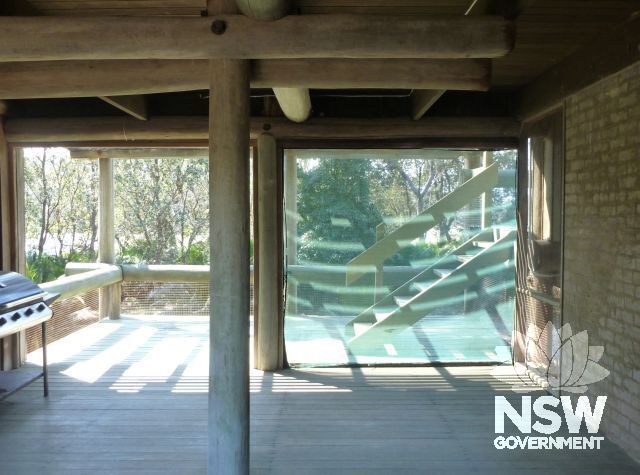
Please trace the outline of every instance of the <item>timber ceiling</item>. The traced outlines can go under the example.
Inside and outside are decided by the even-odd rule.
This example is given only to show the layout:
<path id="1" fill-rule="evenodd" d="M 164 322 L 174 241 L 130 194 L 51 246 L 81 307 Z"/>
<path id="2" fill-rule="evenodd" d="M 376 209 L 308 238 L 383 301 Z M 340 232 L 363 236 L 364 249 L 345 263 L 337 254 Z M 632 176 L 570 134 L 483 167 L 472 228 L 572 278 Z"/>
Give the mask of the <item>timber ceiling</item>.
<path id="1" fill-rule="evenodd" d="M 528 83 L 576 49 L 627 18 L 635 11 L 640 11 L 640 0 L 536 0 L 531 3 L 517 19 L 517 39 L 514 51 L 506 57 L 494 60 L 493 79 L 493 87 L 515 89 Z M 34 14 L 55 15 L 175 15 L 198 16 L 206 9 L 206 0 L 28 0 L 24 2 Z M 293 0 L 292 13 L 309 14 L 340 13 L 362 13 L 386 15 L 463 15 L 473 0 Z"/>
<path id="2" fill-rule="evenodd" d="M 577 50 L 585 51 L 585 44 L 590 49 L 597 45 L 594 40 L 610 36 L 635 13 L 640 13 L 640 0 L 477 0 L 473 14 L 480 14 L 492 5 L 501 5 L 507 9 L 517 5 L 522 7 L 515 18 L 516 32 L 515 48 L 509 55 L 493 60 L 491 87 L 489 93 L 449 90 L 428 109 L 429 116 L 516 116 L 522 92 L 539 83 L 536 79 L 556 75 L 556 66 Z M 0 0 L 0 15 L 131 16 L 206 16 L 206 0 Z M 412 110 L 414 95 L 410 90 L 355 89 L 343 90 L 311 90 L 313 117 L 387 117 L 404 116 Z M 356 14 L 437 16 L 442 15 L 463 16 L 475 0 L 291 0 L 291 14 Z M 39 117 L 125 114 L 95 97 L 70 99 L 38 99 L 14 100 L 9 108 L 9 116 Z M 207 115 L 207 91 L 188 92 L 146 94 L 149 115 Z M 251 106 L 253 115 L 282 115 L 271 89 L 253 89 Z M 580 54 L 585 60 L 583 76 L 593 80 L 602 76 L 601 65 L 590 63 L 589 55 Z M 618 63 L 635 53 L 614 51 L 604 63 Z M 624 48 L 631 48 L 634 43 L 627 42 Z M 395 27 L 391 21 L 388 28 Z"/>

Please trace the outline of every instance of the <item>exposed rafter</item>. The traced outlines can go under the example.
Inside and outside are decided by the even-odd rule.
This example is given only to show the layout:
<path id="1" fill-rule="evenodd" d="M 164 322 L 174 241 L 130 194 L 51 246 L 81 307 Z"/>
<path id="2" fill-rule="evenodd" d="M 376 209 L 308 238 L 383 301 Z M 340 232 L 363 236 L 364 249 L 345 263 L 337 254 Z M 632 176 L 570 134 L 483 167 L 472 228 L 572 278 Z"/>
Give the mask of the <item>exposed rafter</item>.
<path id="1" fill-rule="evenodd" d="M 472 0 L 465 14 L 468 17 L 474 17 L 490 15 L 502 15 L 505 19 L 514 20 L 529 6 L 533 3 L 534 0 Z M 415 90 L 411 97 L 411 114 L 414 120 L 418 120 L 425 115 L 427 111 L 431 108 L 446 91 L 444 90 Z"/>
<path id="2" fill-rule="evenodd" d="M 640 60 L 640 14 L 639 14 L 580 48 L 520 91 L 517 112 L 522 119 L 529 119 L 547 112 L 560 105 L 564 99 L 595 82 L 620 70 Z"/>
<path id="3" fill-rule="evenodd" d="M 411 115 L 414 120 L 418 120 L 422 118 L 427 111 L 431 108 L 446 91 L 444 90 L 440 90 L 420 89 L 412 92 L 411 99 Z"/>
<path id="4" fill-rule="evenodd" d="M 100 99 L 136 118 L 140 120 L 148 120 L 147 101 L 145 95 L 126 95 L 124 96 L 99 96 Z"/>

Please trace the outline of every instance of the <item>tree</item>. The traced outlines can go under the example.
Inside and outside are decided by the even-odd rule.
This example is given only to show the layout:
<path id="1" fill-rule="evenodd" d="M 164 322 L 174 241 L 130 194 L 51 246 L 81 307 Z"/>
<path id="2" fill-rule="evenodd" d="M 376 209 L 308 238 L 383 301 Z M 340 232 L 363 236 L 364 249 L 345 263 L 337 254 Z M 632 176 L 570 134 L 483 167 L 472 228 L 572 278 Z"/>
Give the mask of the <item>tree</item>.
<path id="1" fill-rule="evenodd" d="M 406 159 L 384 160 L 375 165 L 378 172 L 375 188 L 376 203 L 386 217 L 385 221 L 389 223 L 392 228 L 398 226 L 410 218 L 423 212 L 456 188 L 459 184 L 459 176 L 463 163 L 461 158 L 412 158 Z M 456 219 L 454 215 L 441 218 L 438 228 L 441 235 L 449 242 L 453 240 L 450 231 Z"/>
<path id="2" fill-rule="evenodd" d="M 372 170 L 370 161 L 357 159 L 323 159 L 314 167 L 307 171 L 299 167 L 300 184 L 298 210 L 299 215 L 298 232 L 300 236 L 299 253 L 300 261 L 328 263 L 345 263 L 375 242 L 375 226 L 382 222 L 382 218 L 377 208 L 371 201 L 369 185 L 369 176 Z"/>
<path id="3" fill-rule="evenodd" d="M 192 254 L 197 246 L 198 264 L 208 260 L 208 245 L 202 245 L 208 241 L 208 160 L 204 159 L 149 159 L 123 160 L 118 162 L 115 170 L 116 190 L 116 238 L 120 247 L 123 261 L 155 263 L 193 263 Z"/>

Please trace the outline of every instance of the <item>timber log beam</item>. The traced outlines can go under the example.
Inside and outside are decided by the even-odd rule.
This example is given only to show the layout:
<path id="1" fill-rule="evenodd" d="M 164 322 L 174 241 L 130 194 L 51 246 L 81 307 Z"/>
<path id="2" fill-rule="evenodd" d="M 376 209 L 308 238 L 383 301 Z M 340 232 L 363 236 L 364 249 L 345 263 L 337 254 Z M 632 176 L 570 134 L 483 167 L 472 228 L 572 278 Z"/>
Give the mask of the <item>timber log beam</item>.
<path id="1" fill-rule="evenodd" d="M 282 118 L 252 117 L 250 123 L 251 138 L 255 139 L 266 131 L 278 139 L 293 140 L 333 139 L 338 140 L 394 139 L 463 138 L 518 138 L 520 130 L 520 122 L 506 117 L 431 117 L 416 121 L 406 118 L 371 119 L 313 118 L 301 125 Z M 112 142 L 116 143 L 155 142 L 197 142 L 206 146 L 208 139 L 208 118 L 195 116 L 175 117 L 151 117 L 148 121 L 141 121 L 131 117 L 105 117 L 8 119 L 4 125 L 8 142 L 13 144 L 96 143 Z"/>
<path id="2" fill-rule="evenodd" d="M 99 61 L 89 60 L 85 61 L 45 61 L 0 63 L 0 98 L 11 99 L 113 96 L 175 92 L 207 89 L 209 60 L 111 60 Z M 251 88 L 306 88 L 329 89 L 369 88 L 378 89 L 438 89 L 484 91 L 490 87 L 491 65 L 489 60 L 479 59 L 292 59 L 279 60 L 252 60 Z"/>
<path id="3" fill-rule="evenodd" d="M 0 17 L 0 61 L 16 61 L 138 59 L 200 59 L 223 58 L 250 59 L 299 58 L 492 58 L 507 55 L 514 47 L 515 35 L 513 23 L 494 16 L 476 18 L 444 17 L 423 17 L 334 14 L 320 15 L 292 15 L 269 23 L 239 15 L 215 15 L 203 18 L 155 17 Z"/>

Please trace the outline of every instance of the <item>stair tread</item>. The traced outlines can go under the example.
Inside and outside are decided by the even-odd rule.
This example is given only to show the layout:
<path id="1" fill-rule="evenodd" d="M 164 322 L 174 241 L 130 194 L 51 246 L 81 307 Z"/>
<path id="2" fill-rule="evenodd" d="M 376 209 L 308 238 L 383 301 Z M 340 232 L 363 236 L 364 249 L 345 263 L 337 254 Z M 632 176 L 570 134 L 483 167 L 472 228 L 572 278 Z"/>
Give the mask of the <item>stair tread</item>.
<path id="1" fill-rule="evenodd" d="M 353 326 L 354 333 L 356 337 L 362 334 L 368 330 L 374 324 L 370 323 L 354 323 Z"/>
<path id="2" fill-rule="evenodd" d="M 451 274 L 455 269 L 434 269 L 434 273 L 437 275 L 441 277 L 445 277 Z"/>
<path id="3" fill-rule="evenodd" d="M 474 257 L 476 255 L 474 254 L 460 254 L 456 256 L 456 257 L 459 262 L 464 263 L 468 261 Z"/>
<path id="4" fill-rule="evenodd" d="M 373 313 L 377 323 L 378 322 L 382 321 L 385 319 L 394 312 L 392 311 L 394 310 L 388 310 L 390 311 L 385 311 L 377 312 Z"/>
<path id="5" fill-rule="evenodd" d="M 408 301 L 412 300 L 412 297 L 394 297 L 394 299 L 396 303 L 399 307 L 404 307 Z"/>
<path id="6" fill-rule="evenodd" d="M 494 241 L 474 241 L 473 244 L 474 246 L 482 248 L 487 248 L 491 246 L 496 242 Z"/>
<path id="7" fill-rule="evenodd" d="M 421 282 L 414 282 L 413 285 L 416 289 L 422 292 L 433 285 L 438 280 L 436 279 L 433 280 Z"/>

